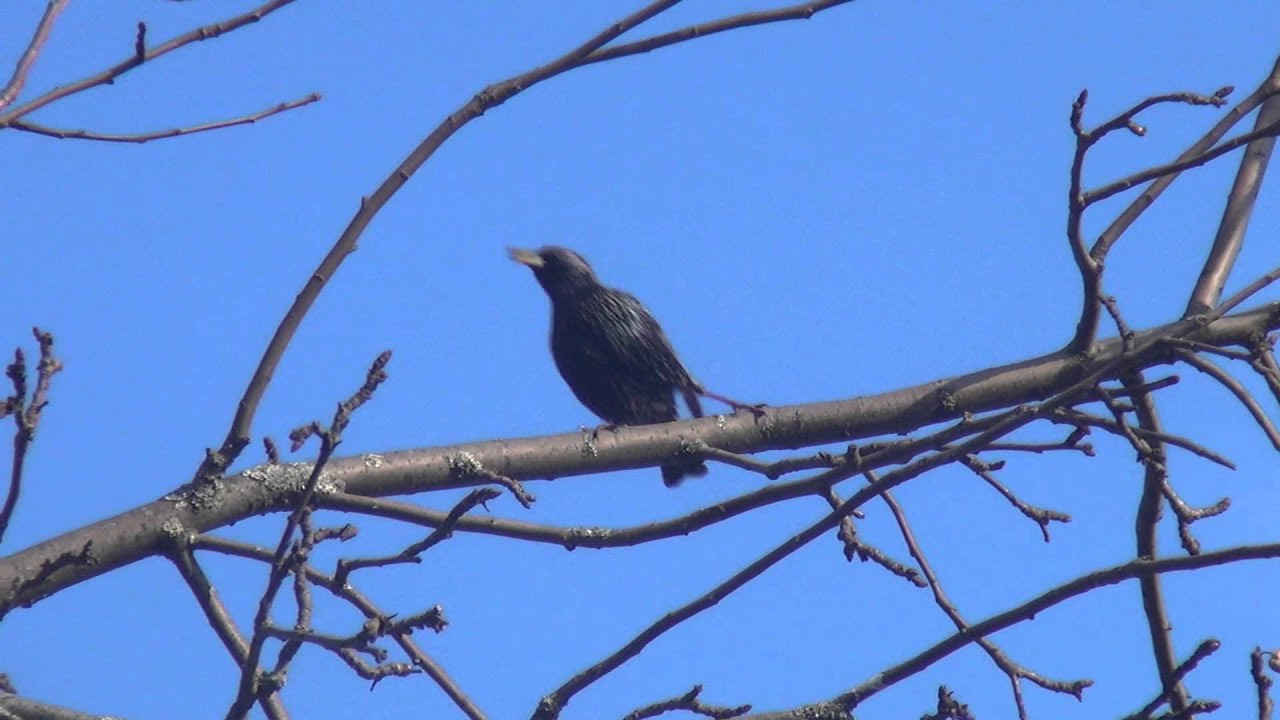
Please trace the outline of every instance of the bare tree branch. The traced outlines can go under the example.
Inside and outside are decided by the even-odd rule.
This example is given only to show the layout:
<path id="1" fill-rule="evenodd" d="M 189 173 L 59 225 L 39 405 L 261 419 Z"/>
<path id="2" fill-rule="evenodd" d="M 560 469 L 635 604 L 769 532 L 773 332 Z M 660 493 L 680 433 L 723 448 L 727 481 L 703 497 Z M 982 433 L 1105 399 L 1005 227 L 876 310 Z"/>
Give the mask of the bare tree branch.
<path id="1" fill-rule="evenodd" d="M 1136 124 L 1133 119 L 1141 111 L 1162 103 L 1222 106 L 1232 88 L 1226 87 L 1209 96 L 1188 92 L 1174 93 L 1149 97 L 1091 131 L 1083 128 L 1083 113 L 1088 100 L 1088 91 L 1083 89 L 1071 107 L 1069 123 L 1076 140 L 1069 177 L 1067 225 L 1067 234 L 1070 248 L 1082 280 L 1082 310 L 1075 334 L 1067 346 L 1078 352 L 1084 352 L 1093 341 L 1097 332 L 1099 299 L 1105 303 L 1108 299 L 1101 291 L 1101 279 L 1106 251 L 1100 252 L 1096 243 L 1092 254 L 1086 247 L 1082 229 L 1083 213 L 1092 204 L 1091 193 L 1084 189 L 1083 169 L 1088 152 L 1098 142 L 1112 132 L 1124 128 L 1140 136 L 1145 135 L 1145 128 Z M 1106 306 L 1118 320 L 1113 303 Z"/>
<path id="2" fill-rule="evenodd" d="M 227 714 L 228 720 L 238 720 L 246 715 L 253 701 L 263 696 L 259 689 L 259 663 L 266 636 L 264 629 L 268 625 L 272 605 L 284 578 L 290 569 L 286 564 L 291 540 L 296 529 L 310 511 L 310 503 L 315 494 L 324 468 L 337 446 L 353 412 L 370 399 L 378 387 L 387 377 L 385 367 L 391 356 L 390 351 L 385 351 L 375 359 L 368 372 L 364 383 L 350 398 L 339 404 L 329 428 L 321 429 L 314 422 L 291 433 L 295 451 L 312 433 L 320 436 L 321 449 L 304 488 L 296 500 L 296 506 L 287 521 L 276 549 L 268 576 L 267 586 L 260 599 L 253 624 L 254 631 L 242 669 L 238 692 Z"/>
<path id="3" fill-rule="evenodd" d="M 592 64 L 622 57 L 645 53 L 667 46 L 740 28 L 791 20 L 807 20 L 817 13 L 853 1 L 849 0 L 819 0 L 776 9 L 746 13 L 688 27 L 636 41 L 600 49 L 592 53 L 584 60 L 583 65 Z"/>
<path id="4" fill-rule="evenodd" d="M 695 438 L 733 452 L 791 448 L 908 431 L 964 415 L 1035 400 L 1091 375 L 1114 375 L 1121 352 L 1120 339 L 1101 342 L 1088 360 L 1062 351 L 1004 366 L 869 397 L 777 408 L 760 420 L 749 413 L 684 421 L 670 425 L 625 427 L 598 443 L 593 454 L 583 454 L 581 432 L 521 440 L 501 440 L 335 459 L 326 470 L 325 478 L 352 495 L 385 496 L 460 487 L 449 460 L 460 452 L 472 454 L 483 466 L 523 481 L 656 465 Z M 33 603 L 80 582 L 159 552 L 167 525 L 203 532 L 258 513 L 289 508 L 312 471 L 308 463 L 257 466 L 213 485 L 181 487 L 167 497 L 58 536 L 0 559 L 0 614 Z M 1220 346 L 1240 345 L 1259 334 L 1280 328 L 1280 302 L 1215 321 L 1212 314 L 1137 333 L 1135 353 L 1168 337 L 1187 337 Z M 1140 365 L 1167 361 L 1139 356 Z M 962 438 L 969 429 L 961 425 L 954 432 Z M 890 450 L 912 457 L 909 444 L 906 449 Z M 939 442 L 952 442 L 956 437 L 938 437 Z M 1089 398 L 1092 384 L 1080 394 Z"/>
<path id="5" fill-rule="evenodd" d="M 57 18 L 69 3 L 69 0 L 49 0 L 44 13 L 38 24 L 30 42 L 20 57 L 8 82 L 0 92 L 0 110 L 11 104 L 21 92 L 31 69 L 39 56 Z"/>
<path id="6" fill-rule="evenodd" d="M 1189 701 L 1189 695 L 1176 676 L 1177 662 L 1171 635 L 1171 627 L 1159 577 L 1152 573 L 1139 579 L 1144 610 L 1157 669 L 1171 708 L 1175 712 L 1186 711 Z M 1144 480 L 1135 520 L 1137 558 L 1152 561 L 1157 559 L 1158 539 L 1157 533 L 1165 487 L 1168 480 L 1165 447 L 1159 440 L 1150 443 L 1134 438 L 1135 447 L 1144 466 Z M 1134 396 L 1133 400 L 1140 427 L 1153 433 L 1161 433 L 1162 429 L 1151 394 Z M 1135 370 L 1121 378 L 1125 385 L 1138 385 L 1145 381 L 1140 372 Z"/>
<path id="7" fill-rule="evenodd" d="M 153 48 L 148 49 L 144 46 L 146 25 L 140 22 L 136 37 L 134 51 L 128 58 L 105 70 L 75 82 L 54 89 L 40 96 L 0 114 L 0 129 L 7 127 L 14 121 L 54 102 L 96 86 L 113 83 L 115 79 L 146 62 L 155 59 L 192 43 L 215 38 L 229 32 L 259 21 L 268 15 L 295 1 L 293 0 L 272 0 L 247 12 L 224 21 L 203 26 L 190 31 Z"/>
<path id="8" fill-rule="evenodd" d="M 391 637 L 411 659 L 413 665 L 439 686 L 467 717 L 473 720 L 483 720 L 486 716 L 471 699 L 434 660 L 418 647 L 411 635 L 412 627 L 402 624 L 398 625 L 385 613 L 349 583 L 339 584 L 334 582 L 334 578 L 319 571 L 308 565 L 299 568 L 309 581 L 351 604 L 383 632 Z M 274 560 L 274 554 L 265 548 L 227 539 L 201 535 L 192 538 L 192 547 L 217 552 L 261 562 L 270 566 Z"/>

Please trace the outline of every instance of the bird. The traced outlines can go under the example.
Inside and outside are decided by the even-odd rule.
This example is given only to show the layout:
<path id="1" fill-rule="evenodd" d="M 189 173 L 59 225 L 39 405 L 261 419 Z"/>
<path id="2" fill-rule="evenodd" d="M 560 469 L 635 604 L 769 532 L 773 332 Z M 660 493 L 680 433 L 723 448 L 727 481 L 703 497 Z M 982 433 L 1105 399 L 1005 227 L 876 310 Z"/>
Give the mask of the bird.
<path id="1" fill-rule="evenodd" d="M 511 259 L 530 268 L 551 302 L 550 349 L 558 371 L 579 402 L 610 426 L 657 424 L 679 419 L 675 396 L 678 391 L 694 417 L 703 417 L 699 394 L 705 392 L 681 362 L 662 328 L 645 306 L 632 294 L 603 285 L 583 255 L 564 247 L 546 246 L 534 250 L 507 248 Z M 701 477 L 709 472 L 703 460 L 683 457 L 660 466 L 664 485 L 675 488 L 688 476 Z"/>

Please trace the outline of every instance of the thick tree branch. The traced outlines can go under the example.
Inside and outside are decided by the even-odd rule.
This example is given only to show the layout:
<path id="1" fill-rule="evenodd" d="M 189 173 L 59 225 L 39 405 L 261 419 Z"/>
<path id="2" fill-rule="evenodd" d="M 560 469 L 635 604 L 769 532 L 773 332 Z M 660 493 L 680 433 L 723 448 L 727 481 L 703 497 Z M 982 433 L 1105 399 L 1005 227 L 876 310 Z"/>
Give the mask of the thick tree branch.
<path id="1" fill-rule="evenodd" d="M 761 420 L 748 413 L 648 426 L 625 427 L 594 444 L 594 454 L 584 454 L 584 438 L 580 432 L 537 438 L 502 440 L 333 459 L 316 489 L 322 495 L 338 491 L 367 496 L 386 496 L 473 485 L 457 479 L 451 459 L 465 452 L 493 471 L 521 480 L 578 475 L 658 465 L 694 439 L 735 452 L 800 447 L 904 432 L 974 413 L 990 411 L 1046 397 L 1115 362 L 1122 352 L 1119 338 L 1100 342 L 1095 354 L 1087 358 L 1060 351 L 1025 361 L 878 395 L 773 409 Z M 0 613 L 33 603 L 80 582 L 160 552 L 168 530 L 206 531 L 255 515 L 292 508 L 312 468 L 306 463 L 258 466 L 210 486 L 185 486 L 159 500 L 59 536 L 0 559 Z M 1199 326 L 1190 319 L 1137 334 L 1138 347 L 1197 327 L 1188 337 L 1217 346 L 1240 345 L 1259 334 L 1280 328 L 1280 302 Z"/>
<path id="2" fill-rule="evenodd" d="M 96 713 L 92 714 L 50 704 L 40 702 L 15 695 L 0 693 L 0 718 L 10 720 L 101 720 L 106 716 Z"/>
<path id="3" fill-rule="evenodd" d="M 1228 196 L 1216 236 L 1195 287 L 1190 295 L 1184 317 L 1203 312 L 1214 306 L 1221 295 L 1244 241 L 1244 237 L 1275 145 L 1275 136 L 1252 140 L 1243 154 L 1237 174 Z M 1263 104 L 1255 121 L 1255 132 L 1280 124 L 1280 95 L 1272 94 Z M 1280 59 L 1267 81 L 1273 89 L 1280 89 Z"/>

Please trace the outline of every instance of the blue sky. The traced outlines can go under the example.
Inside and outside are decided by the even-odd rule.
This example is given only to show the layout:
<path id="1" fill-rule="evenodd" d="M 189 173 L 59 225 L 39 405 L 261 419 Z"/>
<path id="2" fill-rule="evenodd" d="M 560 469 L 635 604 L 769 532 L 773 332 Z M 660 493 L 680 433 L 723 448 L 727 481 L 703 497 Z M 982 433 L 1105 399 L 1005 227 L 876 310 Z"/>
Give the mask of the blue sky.
<path id="1" fill-rule="evenodd" d="M 878 393 L 1057 349 L 1074 331 L 1080 289 L 1065 239 L 1070 102 L 1088 87 L 1087 125 L 1095 125 L 1150 94 L 1235 85 L 1243 98 L 1273 66 L 1280 5 L 1193 3 L 894 3 L 866 0 L 799 22 L 748 29 L 572 72 L 519 96 L 458 132 L 380 213 L 308 317 L 278 371 L 253 428 L 279 438 L 351 393 L 378 351 L 394 349 L 389 380 L 346 432 L 342 454 L 561 432 L 596 422 L 561 383 L 546 348 L 547 302 L 527 271 L 506 260 L 505 245 L 567 244 L 589 257 L 604 281 L 633 291 L 653 309 L 694 374 L 721 393 L 777 405 Z M 284 310 L 365 196 L 442 119 L 484 86 L 554 58 L 638 6 L 631 2 L 338 4 L 302 1 L 227 37 L 186 48 L 28 118 L 42 124 L 120 133 L 155 130 L 242 115 L 319 90 L 324 101 L 250 126 L 136 146 L 57 140 L 9 131 L 0 135 L 6 279 L 0 285 L 0 347 L 31 346 L 31 324 L 55 332 L 64 364 L 28 464 L 27 484 L 5 553 L 153 499 L 188 479 L 206 447 L 219 444 L 243 387 Z M 492 718 L 527 717 L 540 696 L 623 643 L 663 613 L 706 590 L 826 512 L 818 500 L 775 506 L 691 536 L 631 549 L 575 552 L 461 534 L 430 553 L 422 565 L 367 573 L 361 586 L 387 608 L 407 614 L 440 602 L 454 624 L 422 642 Z M 951 634 L 926 592 L 843 556 L 835 539 L 823 538 L 666 637 L 572 702 L 565 718 L 608 718 L 703 683 L 705 701 L 779 709 L 828 697 Z M 184 716 L 221 717 L 234 691 L 234 669 L 170 565 L 154 559 L 95 580 L 7 618 L 0 630 L 0 667 L 27 694 L 87 711 L 138 718 L 171 717 L 178 687 Z M 978 479 L 954 469 L 927 476 L 897 493 L 954 602 L 975 622 L 1088 570 L 1128 560 L 1141 473 L 1127 445 L 1098 436 L 1099 458 L 1014 456 L 1001 477 L 1026 500 L 1072 514 L 1050 542 Z M 1084 703 L 1026 688 L 1035 718 L 1118 716 L 1141 707 L 1157 686 L 1134 583 L 1076 599 L 996 638 L 1014 659 L 1051 678 L 1095 678 Z M 1195 526 L 1207 549 L 1274 539 L 1275 455 L 1250 419 L 1221 389 L 1180 368 L 1183 382 L 1161 400 L 1165 424 L 1235 459 L 1237 473 L 1174 452 L 1173 481 L 1189 503 L 1234 499 L 1227 516 Z M 1198 273 L 1239 155 L 1183 176 L 1111 253 L 1106 282 L 1135 328 L 1175 320 Z M 1257 606 L 1278 588 L 1275 567 L 1258 563 L 1166 579 L 1180 655 L 1211 635 L 1225 644 L 1189 681 L 1238 717 L 1252 701 L 1247 652 L 1279 644 L 1280 622 Z M 718 465 L 708 477 L 668 492 L 653 469 L 536 485 L 533 511 L 500 498 L 492 513 L 542 523 L 623 526 L 674 516 L 761 485 L 762 479 Z M 72 3 L 30 77 L 24 99 L 117 62 L 131 52 L 135 22 L 146 20 L 153 43 L 252 7 L 253 3 Z M 296 716 L 453 716 L 452 704 L 424 678 L 385 681 L 372 692 L 330 655 L 302 652 L 283 697 Z M 859 718 L 915 717 L 931 709 L 935 686 L 945 683 L 982 718 L 1014 715 L 1006 678 L 972 647 L 862 706 Z M 1224 112 L 1168 105 L 1143 114 L 1147 138 L 1117 133 L 1092 152 L 1085 176 L 1095 186 L 1175 156 Z M 1280 228 L 1274 183 L 1265 185 L 1230 291 L 1278 264 L 1270 239 Z M 210 557 L 210 573 L 244 624 L 264 583 L 263 568 Z M 6 75 L 43 10 L 42 2 L 0 3 L 0 67 Z M 362 533 L 341 555 L 381 554 L 419 538 L 422 532 L 354 517 Z M 684 3 L 648 28 L 651 33 L 761 6 L 705 1 Z M 890 516 L 877 504 L 859 526 L 862 538 L 906 560 Z M 233 537 L 273 543 L 282 519 L 267 517 L 226 530 Z M 316 625 L 343 634 L 356 629 L 352 613 L 326 605 Z M 1096 235 L 1130 196 L 1091 209 L 1084 226 Z M 413 499 L 447 509 L 458 493 Z M 1163 528 L 1167 553 L 1178 549 L 1172 523 Z"/>

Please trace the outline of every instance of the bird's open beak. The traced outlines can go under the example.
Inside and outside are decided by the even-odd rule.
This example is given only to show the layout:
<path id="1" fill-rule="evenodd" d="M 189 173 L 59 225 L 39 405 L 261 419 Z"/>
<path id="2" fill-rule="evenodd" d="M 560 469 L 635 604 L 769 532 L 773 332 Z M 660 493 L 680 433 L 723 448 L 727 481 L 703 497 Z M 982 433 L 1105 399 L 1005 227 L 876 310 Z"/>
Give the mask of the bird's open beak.
<path id="1" fill-rule="evenodd" d="M 541 268 L 544 264 L 542 257 L 537 253 L 533 251 L 519 248 L 508 247 L 508 252 L 511 259 L 516 262 L 527 266 L 534 269 Z"/>

